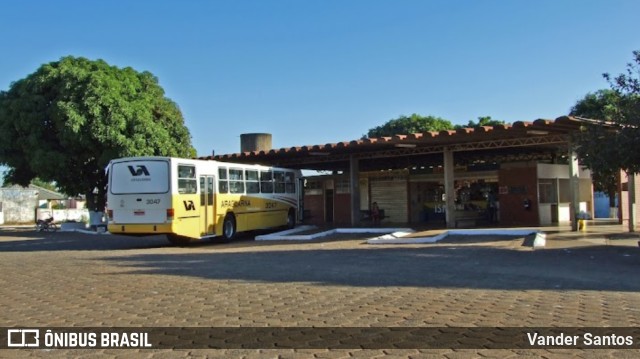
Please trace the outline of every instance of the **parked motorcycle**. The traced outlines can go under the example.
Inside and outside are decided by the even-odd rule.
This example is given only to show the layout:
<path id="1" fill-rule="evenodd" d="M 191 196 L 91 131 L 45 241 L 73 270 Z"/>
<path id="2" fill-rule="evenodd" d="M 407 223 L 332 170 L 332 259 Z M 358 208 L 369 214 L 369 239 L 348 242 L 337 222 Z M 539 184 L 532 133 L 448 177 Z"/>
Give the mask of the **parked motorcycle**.
<path id="1" fill-rule="evenodd" d="M 38 219 L 36 223 L 36 230 L 40 232 L 47 231 L 57 231 L 58 227 L 56 223 L 54 223 L 53 218 L 52 216 L 51 218 L 49 218 L 44 220 Z"/>

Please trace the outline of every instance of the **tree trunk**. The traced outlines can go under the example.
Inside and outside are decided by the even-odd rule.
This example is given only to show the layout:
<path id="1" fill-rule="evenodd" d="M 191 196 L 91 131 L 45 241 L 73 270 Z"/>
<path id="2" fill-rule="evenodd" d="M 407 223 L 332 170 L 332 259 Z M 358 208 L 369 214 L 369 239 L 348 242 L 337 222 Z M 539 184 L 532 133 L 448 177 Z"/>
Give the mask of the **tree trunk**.
<path id="1" fill-rule="evenodd" d="M 616 202 L 617 192 L 616 188 L 609 188 L 608 194 L 609 200 L 609 218 L 617 218 L 616 206 Z"/>
<path id="2" fill-rule="evenodd" d="M 617 192 L 614 188 L 613 190 L 610 189 L 608 193 L 609 199 L 609 207 L 612 208 L 616 207 L 616 202 Z"/>
<path id="3" fill-rule="evenodd" d="M 104 224 L 104 212 L 106 203 L 105 188 L 99 188 L 97 194 L 92 191 L 86 194 L 87 203 L 87 207 L 89 211 L 89 224 L 92 229 L 96 230 L 98 225 L 99 226 Z"/>

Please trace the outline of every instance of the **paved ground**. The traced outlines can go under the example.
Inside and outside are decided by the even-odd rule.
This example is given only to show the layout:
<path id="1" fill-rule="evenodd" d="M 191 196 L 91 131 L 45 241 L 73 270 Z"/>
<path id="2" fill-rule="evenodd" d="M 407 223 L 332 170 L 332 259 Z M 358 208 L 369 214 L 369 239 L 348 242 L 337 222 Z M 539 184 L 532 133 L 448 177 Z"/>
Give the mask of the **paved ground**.
<path id="1" fill-rule="evenodd" d="M 170 247 L 163 237 L 139 238 L 71 233 L 37 233 L 27 229 L 0 228 L 0 326 L 97 327 L 177 326 L 232 327 L 242 326 L 265 327 L 497 327 L 640 327 L 640 252 L 636 236 L 623 233 L 620 226 L 589 227 L 590 232 L 574 234 L 559 230 L 549 235 L 546 248 L 533 250 L 514 238 L 484 238 L 435 244 L 374 246 L 365 244 L 362 239 L 319 240 L 308 242 L 255 242 L 248 236 L 235 243 Z M 1 350 L 0 357 L 132 357 L 202 357 L 293 358 L 446 357 L 451 358 L 539 356 L 552 358 L 575 357 L 639 357 L 640 350 L 449 350 L 252 350 Z"/>

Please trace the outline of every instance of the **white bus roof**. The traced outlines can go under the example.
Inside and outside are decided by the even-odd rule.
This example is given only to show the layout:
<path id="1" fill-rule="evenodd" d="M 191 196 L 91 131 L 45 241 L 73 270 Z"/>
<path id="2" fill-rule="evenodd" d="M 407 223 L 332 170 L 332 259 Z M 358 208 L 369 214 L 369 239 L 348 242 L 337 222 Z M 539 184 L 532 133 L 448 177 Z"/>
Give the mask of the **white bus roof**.
<path id="1" fill-rule="evenodd" d="M 215 163 L 216 165 L 230 167 L 235 166 L 245 168 L 265 169 L 269 168 L 281 170 L 285 170 L 299 172 L 301 171 L 297 170 L 281 167 L 270 166 L 258 164 L 248 164 L 210 160 L 191 158 L 170 157 L 164 156 L 136 156 L 132 157 L 126 157 L 114 159 L 109 162 L 111 163 L 115 163 L 133 161 L 164 160 L 172 162 L 193 163 L 193 164 L 202 163 Z"/>

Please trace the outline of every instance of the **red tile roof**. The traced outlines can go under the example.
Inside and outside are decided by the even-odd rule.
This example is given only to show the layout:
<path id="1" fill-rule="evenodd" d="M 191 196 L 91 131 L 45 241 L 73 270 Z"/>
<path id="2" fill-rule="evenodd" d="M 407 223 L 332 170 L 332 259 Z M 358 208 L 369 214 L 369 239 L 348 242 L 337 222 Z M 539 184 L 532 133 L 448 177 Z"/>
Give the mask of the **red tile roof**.
<path id="1" fill-rule="evenodd" d="M 447 146 L 492 140 L 541 136 L 546 134 L 565 135 L 580 128 L 583 124 L 593 121 L 574 117 L 564 116 L 554 120 L 540 119 L 530 122 L 519 121 L 511 124 L 492 126 L 482 126 L 474 128 L 463 128 L 455 130 L 435 131 L 421 133 L 399 134 L 389 137 L 370 138 L 333 143 L 299 146 L 261 151 L 246 152 L 203 157 L 201 159 L 228 161 L 240 161 L 245 162 L 253 160 L 264 160 L 271 158 L 285 156 L 307 156 L 345 154 L 386 148 L 401 147 Z"/>

